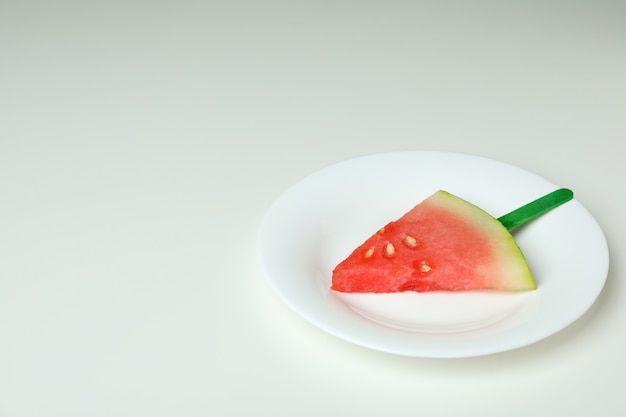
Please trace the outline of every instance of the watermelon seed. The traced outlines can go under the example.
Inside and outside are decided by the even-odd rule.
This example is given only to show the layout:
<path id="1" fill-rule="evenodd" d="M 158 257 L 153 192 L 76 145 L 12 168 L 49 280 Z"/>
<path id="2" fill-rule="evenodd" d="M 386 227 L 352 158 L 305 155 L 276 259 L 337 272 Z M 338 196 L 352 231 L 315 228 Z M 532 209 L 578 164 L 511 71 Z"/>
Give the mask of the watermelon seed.
<path id="1" fill-rule="evenodd" d="M 370 247 L 364 254 L 364 258 L 367 259 L 371 258 L 374 252 L 375 248 L 374 247 Z"/>
<path id="2" fill-rule="evenodd" d="M 415 248 L 417 245 L 417 241 L 414 237 L 407 235 L 404 240 L 404 242 L 407 246 L 411 248 Z"/>
<path id="3" fill-rule="evenodd" d="M 395 248 L 393 244 L 392 243 L 388 243 L 385 248 L 385 252 L 384 253 L 386 257 L 392 257 L 395 253 Z"/>
<path id="4" fill-rule="evenodd" d="M 419 268 L 421 272 L 427 272 L 431 271 L 432 268 L 428 265 L 426 261 L 422 261 Z"/>

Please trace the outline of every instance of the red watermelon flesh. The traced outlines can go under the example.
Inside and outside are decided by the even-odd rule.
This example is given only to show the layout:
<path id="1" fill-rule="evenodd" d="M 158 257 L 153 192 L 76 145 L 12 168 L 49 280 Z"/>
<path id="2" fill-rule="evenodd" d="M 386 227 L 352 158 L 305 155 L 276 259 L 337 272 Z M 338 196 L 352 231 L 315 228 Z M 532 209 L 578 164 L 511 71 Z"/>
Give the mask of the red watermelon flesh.
<path id="1" fill-rule="evenodd" d="M 416 206 L 398 220 L 391 222 L 379 230 L 354 251 L 334 269 L 331 289 L 340 292 L 356 292 L 385 293 L 411 291 L 423 292 L 436 291 L 499 290 L 509 291 L 532 290 L 536 285 L 523 255 L 510 232 L 496 219 L 478 207 L 445 191 L 440 190 Z"/>

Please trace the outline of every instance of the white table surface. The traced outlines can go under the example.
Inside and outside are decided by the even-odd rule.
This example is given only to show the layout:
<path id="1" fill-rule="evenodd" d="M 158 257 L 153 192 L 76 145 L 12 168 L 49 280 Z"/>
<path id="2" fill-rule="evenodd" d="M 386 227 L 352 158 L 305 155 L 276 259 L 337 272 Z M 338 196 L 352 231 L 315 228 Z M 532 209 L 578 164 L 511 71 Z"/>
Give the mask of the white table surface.
<path id="1" fill-rule="evenodd" d="M 532 2 L 284 1 L 127 1 L 4 1 L 0 3 L 0 417 L 321 416 L 625 416 L 626 289 L 621 256 L 626 250 L 624 140 L 626 133 L 626 3 L 619 1 Z M 387 151 L 432 149 L 476 154 L 517 165 L 570 189 L 602 226 L 610 248 L 611 267 L 604 291 L 586 315 L 559 333 L 533 345 L 504 353 L 464 359 L 430 359 L 395 356 L 352 345 L 310 325 L 281 303 L 261 274 L 255 252 L 256 231 L 267 208 L 286 188 L 320 168 L 352 157 Z"/>

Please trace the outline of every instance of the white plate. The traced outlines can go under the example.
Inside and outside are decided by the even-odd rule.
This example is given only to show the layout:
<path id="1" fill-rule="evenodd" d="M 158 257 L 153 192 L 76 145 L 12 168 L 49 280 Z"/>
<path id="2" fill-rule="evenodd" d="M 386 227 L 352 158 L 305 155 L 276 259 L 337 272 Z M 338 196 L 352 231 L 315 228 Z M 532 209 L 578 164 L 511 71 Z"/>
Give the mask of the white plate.
<path id="1" fill-rule="evenodd" d="M 257 241 L 260 264 L 271 285 L 285 303 L 306 320 L 335 336 L 368 348 L 401 355 L 424 357 L 465 357 L 482 355 L 518 348 L 548 337 L 575 321 L 592 305 L 604 285 L 608 271 L 608 247 L 599 225 L 584 207 L 574 199 L 515 231 L 514 236 L 525 255 L 538 285 L 537 291 L 520 293 L 477 292 L 453 293 L 342 294 L 329 290 L 332 269 L 378 228 L 399 217 L 419 202 L 441 188 L 478 205 L 496 218 L 559 187 L 532 173 L 498 161 L 464 154 L 426 151 L 410 151 L 379 154 L 357 158 L 333 165 L 314 173 L 286 191 L 271 207 L 262 221 Z"/>

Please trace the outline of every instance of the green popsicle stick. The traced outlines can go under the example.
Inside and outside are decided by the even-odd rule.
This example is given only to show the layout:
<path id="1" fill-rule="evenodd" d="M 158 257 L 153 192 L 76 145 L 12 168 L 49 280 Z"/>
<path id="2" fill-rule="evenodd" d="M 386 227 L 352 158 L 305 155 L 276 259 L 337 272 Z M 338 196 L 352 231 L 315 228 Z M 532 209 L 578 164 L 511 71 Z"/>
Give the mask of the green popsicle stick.
<path id="1" fill-rule="evenodd" d="M 529 203 L 497 219 L 510 231 L 520 226 L 565 203 L 573 198 L 573 191 L 563 188 L 552 192 Z"/>

